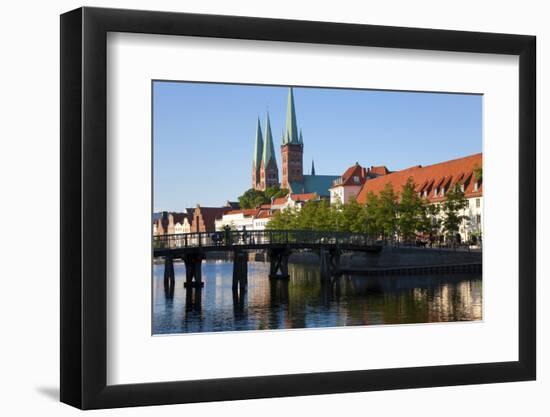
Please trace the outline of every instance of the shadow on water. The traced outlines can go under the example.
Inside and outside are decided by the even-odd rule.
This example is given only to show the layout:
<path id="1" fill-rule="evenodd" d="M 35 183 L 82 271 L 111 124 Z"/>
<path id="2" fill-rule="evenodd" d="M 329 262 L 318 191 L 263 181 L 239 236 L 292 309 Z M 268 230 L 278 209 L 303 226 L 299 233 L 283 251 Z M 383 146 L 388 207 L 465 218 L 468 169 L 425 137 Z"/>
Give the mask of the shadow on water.
<path id="1" fill-rule="evenodd" d="M 237 289 L 232 289 L 233 301 L 233 314 L 235 320 L 242 320 L 245 318 L 246 312 L 245 304 L 246 300 L 246 291 L 240 291 Z"/>
<path id="2" fill-rule="evenodd" d="M 248 288 L 244 291 L 232 290 L 232 263 L 223 261 L 206 261 L 203 265 L 204 288 L 182 288 L 186 270 L 183 264 L 175 264 L 175 284 L 167 289 L 163 284 L 163 265 L 154 265 L 153 300 L 153 334 L 208 332 L 242 330 L 279 329 L 387 324 L 440 322 L 480 320 L 482 316 L 482 287 L 481 274 L 452 274 L 405 276 L 388 276 L 370 277 L 355 275 L 344 275 L 325 283 L 321 282 L 318 265 L 289 265 L 290 279 L 268 279 L 269 264 L 258 262 L 249 262 Z"/>
<path id="3" fill-rule="evenodd" d="M 185 311 L 188 312 L 200 313 L 202 309 L 202 288 L 189 288 L 185 290 L 186 294 Z"/>

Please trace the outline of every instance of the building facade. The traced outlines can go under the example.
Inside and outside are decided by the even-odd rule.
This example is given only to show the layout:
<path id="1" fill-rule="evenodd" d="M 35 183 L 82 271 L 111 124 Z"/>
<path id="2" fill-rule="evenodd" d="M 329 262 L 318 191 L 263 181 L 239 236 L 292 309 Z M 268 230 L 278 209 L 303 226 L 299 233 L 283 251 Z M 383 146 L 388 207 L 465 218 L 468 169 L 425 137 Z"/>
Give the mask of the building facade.
<path id="1" fill-rule="evenodd" d="M 351 198 L 356 198 L 366 181 L 389 173 L 390 171 L 384 166 L 372 166 L 369 168 L 363 168 L 357 161 L 353 166 L 349 167 L 340 177 L 333 181 L 330 191 L 330 204 L 343 204 L 348 203 Z"/>
<path id="2" fill-rule="evenodd" d="M 191 225 L 192 217 L 190 213 L 186 212 L 181 213 L 175 212 L 170 213 L 168 212 L 163 212 L 160 218 L 153 222 L 153 236 L 161 236 L 167 234 L 174 234 L 189 233 L 191 230 Z"/>
<path id="3" fill-rule="evenodd" d="M 256 230 L 264 230 L 271 217 L 269 205 L 264 205 L 260 207 L 252 209 L 241 209 L 228 211 L 215 221 L 215 230 L 220 231 L 227 227 L 233 230 L 247 230 L 251 231 Z"/>
<path id="4" fill-rule="evenodd" d="M 298 210 L 302 208 L 305 203 L 309 201 L 318 201 L 321 199 L 319 195 L 315 193 L 299 194 L 294 194 L 290 193 L 284 197 L 276 198 L 272 199 L 271 208 L 272 213 L 278 210 L 294 209 Z"/>
<path id="5" fill-rule="evenodd" d="M 357 200 L 363 204 L 367 202 L 367 197 L 369 193 L 379 194 L 388 183 L 392 185 L 393 189 L 398 195 L 410 177 L 415 185 L 415 190 L 421 198 L 425 199 L 429 203 L 441 207 L 446 198 L 446 193 L 457 185 L 461 188 L 467 201 L 467 207 L 459 213 L 467 218 L 460 225 L 459 232 L 462 240 L 467 241 L 482 238 L 483 222 L 483 195 L 482 166 L 482 152 L 474 155 L 426 166 L 417 165 L 403 170 L 392 172 L 374 179 L 367 179 L 358 195 Z M 441 212 L 436 216 L 441 218 Z"/>

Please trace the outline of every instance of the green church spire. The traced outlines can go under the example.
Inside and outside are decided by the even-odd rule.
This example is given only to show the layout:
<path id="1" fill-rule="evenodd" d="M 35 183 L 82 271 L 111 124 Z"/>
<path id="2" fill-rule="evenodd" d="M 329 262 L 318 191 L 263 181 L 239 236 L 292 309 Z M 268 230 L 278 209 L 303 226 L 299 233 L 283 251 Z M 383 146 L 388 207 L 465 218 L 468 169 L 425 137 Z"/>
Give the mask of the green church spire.
<path id="1" fill-rule="evenodd" d="M 293 92 L 292 87 L 289 88 L 288 97 L 286 123 L 285 131 L 283 137 L 283 145 L 288 144 L 300 144 L 301 142 L 298 133 L 297 122 L 294 101 Z"/>
<path id="2" fill-rule="evenodd" d="M 254 153 L 253 162 L 255 169 L 259 170 L 261 162 L 263 153 L 264 145 L 260 123 L 259 117 L 258 116 L 257 125 L 256 136 L 254 149 Z"/>
<path id="3" fill-rule="evenodd" d="M 275 159 L 275 154 L 270 123 L 269 114 L 267 114 L 266 123 L 266 134 L 265 141 L 263 149 L 263 153 L 262 160 L 264 164 L 266 168 L 271 159 Z"/>

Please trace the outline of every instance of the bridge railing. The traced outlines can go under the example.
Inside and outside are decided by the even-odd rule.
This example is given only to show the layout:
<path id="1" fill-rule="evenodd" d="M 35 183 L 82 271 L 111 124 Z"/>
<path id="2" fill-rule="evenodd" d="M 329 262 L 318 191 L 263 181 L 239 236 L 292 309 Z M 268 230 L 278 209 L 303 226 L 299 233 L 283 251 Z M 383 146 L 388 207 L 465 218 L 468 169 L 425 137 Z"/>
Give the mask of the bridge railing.
<path id="1" fill-rule="evenodd" d="M 365 234 L 329 231 L 291 230 L 273 230 L 251 231 L 229 231 L 207 232 L 165 235 L 153 237 L 153 245 L 154 249 L 172 249 L 206 247 L 230 247 L 263 245 L 276 244 L 318 244 L 359 245 L 363 246 L 375 244 L 375 240 Z"/>

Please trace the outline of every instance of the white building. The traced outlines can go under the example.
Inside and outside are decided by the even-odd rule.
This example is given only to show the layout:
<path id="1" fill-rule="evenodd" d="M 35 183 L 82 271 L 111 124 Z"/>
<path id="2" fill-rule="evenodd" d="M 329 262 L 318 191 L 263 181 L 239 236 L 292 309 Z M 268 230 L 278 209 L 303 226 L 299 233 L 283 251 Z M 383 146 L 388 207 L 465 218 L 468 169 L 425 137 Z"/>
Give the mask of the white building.
<path id="1" fill-rule="evenodd" d="M 234 230 L 242 230 L 246 228 L 246 230 L 264 230 L 271 217 L 270 216 L 270 205 L 264 205 L 258 208 L 252 209 L 232 210 L 224 214 L 221 219 L 216 219 L 215 224 L 216 230 L 223 230 L 224 226 L 228 226 Z"/>
<path id="2" fill-rule="evenodd" d="M 340 177 L 333 181 L 332 187 L 329 189 L 330 193 L 330 204 L 343 204 L 348 203 L 351 198 L 356 198 L 366 181 L 370 178 L 373 178 L 390 173 L 385 166 L 373 167 L 367 169 L 363 167 L 356 162 L 353 166 L 349 167 Z"/>
<path id="3" fill-rule="evenodd" d="M 276 198 L 272 199 L 271 208 L 271 212 L 274 212 L 278 210 L 284 210 L 290 208 L 299 210 L 306 202 L 311 201 L 319 201 L 320 197 L 317 193 L 313 193 L 295 194 L 290 193 L 284 197 Z"/>

